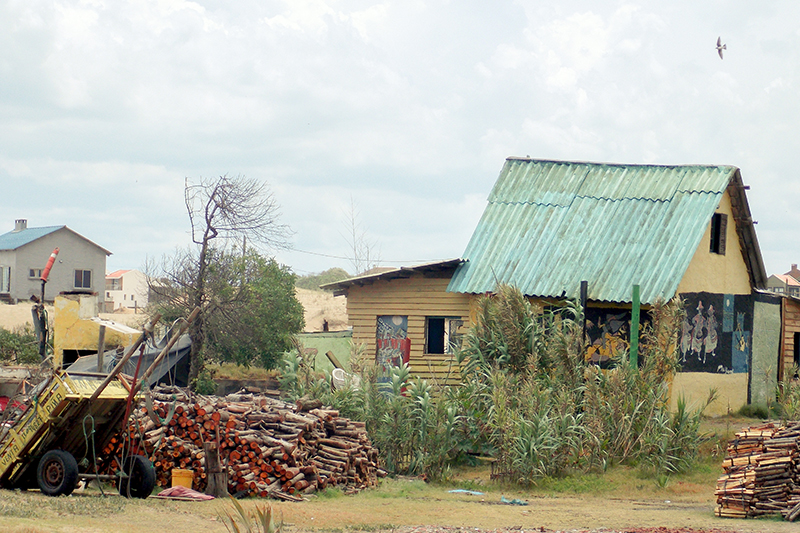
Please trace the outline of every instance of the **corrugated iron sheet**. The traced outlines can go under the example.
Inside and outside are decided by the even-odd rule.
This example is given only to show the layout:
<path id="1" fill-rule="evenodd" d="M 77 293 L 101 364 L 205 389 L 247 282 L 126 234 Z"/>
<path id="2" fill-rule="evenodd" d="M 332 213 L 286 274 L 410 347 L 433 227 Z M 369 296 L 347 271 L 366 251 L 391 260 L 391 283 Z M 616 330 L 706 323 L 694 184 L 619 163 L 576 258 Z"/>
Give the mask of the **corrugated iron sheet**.
<path id="1" fill-rule="evenodd" d="M 651 303 L 660 297 L 672 297 L 727 186 L 737 169 L 731 166 L 681 166 L 625 165 L 560 162 L 509 158 L 489 197 L 489 203 L 465 251 L 466 262 L 457 269 L 448 288 L 452 292 L 480 293 L 493 291 L 498 282 L 514 284 L 529 296 L 578 298 L 581 280 L 589 281 L 589 299 L 599 301 L 629 302 L 632 284 L 640 284 L 642 302 Z"/>

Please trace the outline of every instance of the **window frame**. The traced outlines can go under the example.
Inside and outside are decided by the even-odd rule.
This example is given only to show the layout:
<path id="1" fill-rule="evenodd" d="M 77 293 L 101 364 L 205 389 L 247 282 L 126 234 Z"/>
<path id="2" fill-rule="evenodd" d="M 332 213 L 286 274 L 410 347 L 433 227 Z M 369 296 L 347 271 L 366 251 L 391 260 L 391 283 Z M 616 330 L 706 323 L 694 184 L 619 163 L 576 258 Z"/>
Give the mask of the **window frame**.
<path id="1" fill-rule="evenodd" d="M 73 283 L 74 289 L 91 289 L 93 280 L 93 273 L 91 269 L 74 269 Z M 81 279 L 80 278 L 81 283 L 79 286 L 78 282 L 78 273 L 80 273 Z M 87 272 L 89 277 L 87 286 L 86 282 L 86 278 Z"/>
<path id="2" fill-rule="evenodd" d="M 721 255 L 726 255 L 726 249 L 727 214 L 723 213 L 714 213 L 712 216 L 710 226 L 710 242 L 709 249 L 710 253 Z"/>
<path id="3" fill-rule="evenodd" d="M 465 322 L 462 316 L 452 316 L 433 315 L 425 317 L 424 344 L 424 355 L 454 355 L 456 351 L 460 347 L 463 337 L 463 333 L 458 332 Z M 438 350 L 441 345 L 441 351 L 431 351 L 431 333 L 432 329 L 431 324 L 432 321 L 436 321 L 435 331 L 437 335 L 435 347 Z M 441 331 L 441 339 L 439 336 L 439 331 Z"/>

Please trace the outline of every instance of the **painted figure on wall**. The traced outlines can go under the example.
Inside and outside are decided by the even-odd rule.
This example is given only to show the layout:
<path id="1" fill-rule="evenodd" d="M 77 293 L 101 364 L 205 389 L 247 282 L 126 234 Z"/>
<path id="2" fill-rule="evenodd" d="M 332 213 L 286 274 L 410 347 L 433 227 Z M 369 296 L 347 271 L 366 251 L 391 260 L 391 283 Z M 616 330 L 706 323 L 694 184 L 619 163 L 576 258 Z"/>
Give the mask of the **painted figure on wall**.
<path id="1" fill-rule="evenodd" d="M 718 324 L 715 315 L 714 306 L 709 304 L 706 321 L 706 327 L 707 333 L 704 340 L 704 351 L 705 353 L 703 361 L 705 364 L 706 360 L 706 356 L 710 355 L 714 358 L 718 342 L 718 334 L 717 330 Z"/>
<path id="2" fill-rule="evenodd" d="M 630 320 L 630 312 L 610 313 L 593 312 L 590 308 L 587 312 L 587 333 L 590 343 L 586 353 L 586 360 L 598 364 L 608 363 L 616 355 L 627 349 L 626 333 Z M 590 319 L 589 314 L 594 320 Z"/>
<path id="3" fill-rule="evenodd" d="M 699 301 L 696 309 L 697 311 L 696 315 L 692 318 L 693 325 L 691 343 L 691 350 L 700 360 L 700 356 L 703 349 L 705 336 L 704 337 L 705 321 L 703 314 L 703 306 L 702 301 Z"/>
<path id="4" fill-rule="evenodd" d="M 750 350 L 749 346 L 751 334 L 749 330 L 752 312 L 752 299 L 746 295 L 727 295 L 702 292 L 704 293 L 685 293 L 680 295 L 684 301 L 687 312 L 682 324 L 680 341 L 681 359 L 681 370 L 685 372 L 702 372 L 729 373 L 746 372 Z"/>
<path id="5" fill-rule="evenodd" d="M 376 362 L 379 368 L 386 372 L 392 367 L 400 366 L 404 363 L 408 363 L 410 355 L 410 340 L 407 335 L 408 324 L 408 320 L 407 316 L 381 316 L 377 317 L 376 346 Z"/>

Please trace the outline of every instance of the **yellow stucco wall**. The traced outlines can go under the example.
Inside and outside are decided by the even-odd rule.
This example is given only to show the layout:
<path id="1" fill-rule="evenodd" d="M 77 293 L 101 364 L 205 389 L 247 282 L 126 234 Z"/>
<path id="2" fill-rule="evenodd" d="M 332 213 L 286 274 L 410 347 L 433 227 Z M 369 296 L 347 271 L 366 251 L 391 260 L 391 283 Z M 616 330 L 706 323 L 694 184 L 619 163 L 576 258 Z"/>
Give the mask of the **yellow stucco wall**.
<path id="1" fill-rule="evenodd" d="M 679 286 L 676 293 L 705 292 L 724 294 L 751 294 L 751 289 L 749 275 L 736 230 L 730 198 L 727 191 L 723 195 L 716 213 L 723 213 L 728 215 L 726 233 L 726 254 L 722 255 L 710 252 L 711 226 L 710 221 Z"/>
<path id="2" fill-rule="evenodd" d="M 100 324 L 90 319 L 98 316 L 97 296 L 85 294 L 60 295 L 55 298 L 53 315 L 53 344 L 54 348 L 53 363 L 56 368 L 61 368 L 63 361 L 64 350 L 97 350 L 99 339 Z M 123 330 L 130 329 L 127 333 L 120 332 L 107 328 L 104 337 L 105 349 L 109 350 L 116 346 L 127 346 L 133 343 L 139 331 L 119 325 L 116 326 Z"/>
<path id="3" fill-rule="evenodd" d="M 709 391 L 714 387 L 717 391 L 717 399 L 705 409 L 705 416 L 724 416 L 730 412 L 734 412 L 747 403 L 748 375 L 744 373 L 734 374 L 716 374 L 700 372 L 678 372 L 675 377 L 672 385 L 671 408 L 674 412 L 678 399 L 682 394 L 687 401 L 687 405 L 691 408 L 696 408 L 702 406 L 708 398 Z"/>

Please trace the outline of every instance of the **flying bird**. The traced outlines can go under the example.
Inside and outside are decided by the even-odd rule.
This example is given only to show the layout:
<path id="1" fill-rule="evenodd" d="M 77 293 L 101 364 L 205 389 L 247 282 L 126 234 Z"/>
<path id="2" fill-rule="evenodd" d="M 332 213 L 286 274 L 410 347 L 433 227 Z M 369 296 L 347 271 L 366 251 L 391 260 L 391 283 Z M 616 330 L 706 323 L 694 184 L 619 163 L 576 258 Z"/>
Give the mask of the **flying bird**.
<path id="1" fill-rule="evenodd" d="M 717 41 L 716 48 L 720 57 L 720 59 L 723 59 L 723 50 L 727 50 L 726 44 L 722 44 L 721 41 L 721 37 L 718 37 Z"/>

